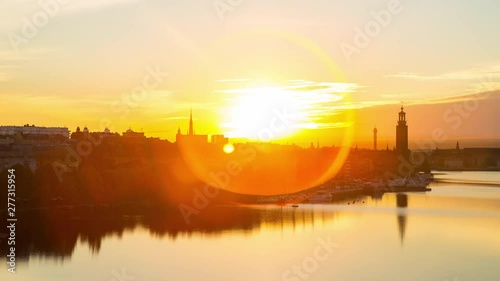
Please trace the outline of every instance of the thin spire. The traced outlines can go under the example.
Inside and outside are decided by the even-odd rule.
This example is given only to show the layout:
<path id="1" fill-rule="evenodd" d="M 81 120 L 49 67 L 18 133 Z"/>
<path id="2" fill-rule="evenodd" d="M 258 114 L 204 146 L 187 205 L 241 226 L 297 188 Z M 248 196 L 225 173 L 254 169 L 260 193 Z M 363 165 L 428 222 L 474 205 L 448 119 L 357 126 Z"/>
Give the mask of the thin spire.
<path id="1" fill-rule="evenodd" d="M 189 129 L 189 133 L 187 134 L 191 135 L 194 135 L 193 121 L 192 114 L 192 108 L 191 106 L 190 112 L 190 116 Z"/>

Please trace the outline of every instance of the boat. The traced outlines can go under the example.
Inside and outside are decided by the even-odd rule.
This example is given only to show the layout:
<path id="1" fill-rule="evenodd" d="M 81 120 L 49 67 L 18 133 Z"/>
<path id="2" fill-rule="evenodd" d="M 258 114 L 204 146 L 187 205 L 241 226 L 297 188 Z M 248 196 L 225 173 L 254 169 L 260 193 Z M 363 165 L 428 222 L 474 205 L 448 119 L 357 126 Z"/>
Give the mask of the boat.
<path id="1" fill-rule="evenodd" d="M 430 176 L 423 174 L 416 174 L 418 175 L 393 180 L 388 182 L 389 192 L 420 192 L 431 191 L 431 189 L 427 187 L 432 180 Z"/>
<path id="2" fill-rule="evenodd" d="M 407 182 L 406 177 L 404 178 L 399 178 L 387 181 L 387 186 L 392 189 L 397 188 L 405 187 Z"/>
<path id="3" fill-rule="evenodd" d="M 331 202 L 332 200 L 332 195 L 329 193 L 321 192 L 319 192 L 310 196 L 309 197 L 309 202 L 312 203 L 322 203 Z"/>
<path id="4" fill-rule="evenodd" d="M 292 207 L 295 208 L 299 207 L 299 205 L 297 204 L 293 204 Z"/>

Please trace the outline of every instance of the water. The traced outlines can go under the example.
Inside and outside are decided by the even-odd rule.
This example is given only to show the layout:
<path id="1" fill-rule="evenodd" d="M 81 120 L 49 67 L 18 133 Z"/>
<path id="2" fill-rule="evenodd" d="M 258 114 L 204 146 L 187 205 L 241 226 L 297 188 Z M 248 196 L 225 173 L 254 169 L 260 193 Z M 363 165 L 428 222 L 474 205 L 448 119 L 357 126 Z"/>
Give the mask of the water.
<path id="1" fill-rule="evenodd" d="M 500 172 L 450 172 L 436 175 L 437 182 L 431 185 L 432 193 L 385 194 L 382 198 L 362 197 L 327 205 L 301 205 L 297 208 L 288 207 L 234 207 L 224 206 L 203 210 L 189 226 L 181 218 L 159 216 L 155 218 L 126 217 L 116 221 L 94 219 L 63 221 L 46 219 L 34 226 L 22 241 L 28 244 L 23 249 L 24 259 L 18 265 L 17 274 L 13 275 L 4 270 L 0 272 L 1 280 L 101 280 L 105 281 L 146 280 L 375 280 L 434 280 L 439 281 L 450 280 L 500 280 Z"/>

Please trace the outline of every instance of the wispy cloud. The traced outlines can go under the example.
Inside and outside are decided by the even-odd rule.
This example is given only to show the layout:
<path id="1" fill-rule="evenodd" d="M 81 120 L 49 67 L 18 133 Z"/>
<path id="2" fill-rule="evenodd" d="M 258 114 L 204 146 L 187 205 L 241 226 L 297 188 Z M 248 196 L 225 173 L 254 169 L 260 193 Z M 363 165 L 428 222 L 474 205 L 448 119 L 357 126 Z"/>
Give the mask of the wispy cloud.
<path id="1" fill-rule="evenodd" d="M 13 77 L 12 71 L 17 68 L 16 66 L 8 65 L 0 65 L 0 82 L 5 82 L 11 80 Z"/>
<path id="2" fill-rule="evenodd" d="M 259 26 L 264 26 L 268 28 L 269 26 L 278 27 L 282 27 L 305 28 L 332 28 L 336 27 L 336 24 L 331 22 L 299 19 L 291 19 L 293 18 L 288 19 L 280 17 L 281 18 L 270 19 L 266 20 L 244 19 L 234 22 L 237 27 L 246 26 L 252 27 Z"/>
<path id="3" fill-rule="evenodd" d="M 49 3 L 52 1 L 26 0 L 9 0 L 7 1 L 0 1 L 0 11 L 7 11 L 9 12 L 4 12 L 0 18 L 0 30 L 5 31 L 18 31 L 23 24 L 22 19 L 25 18 L 31 19 L 36 12 L 44 12 L 47 8 L 39 3 Z M 68 15 L 76 12 L 89 11 L 93 11 L 111 7 L 113 6 L 130 4 L 139 2 L 144 0 L 71 0 L 64 4 L 57 1 L 53 1 L 51 8 L 52 9 L 58 8 L 58 15 Z"/>
<path id="4" fill-rule="evenodd" d="M 21 52 L 16 53 L 9 49 L 10 50 L 1 50 L 0 48 L 0 65 L 5 65 L 5 64 L 29 60 L 39 59 L 41 58 L 50 52 L 54 51 L 50 49 L 32 48 L 30 49 L 26 49 Z"/>
<path id="5" fill-rule="evenodd" d="M 135 3 L 143 0 L 71 0 L 65 7 L 66 12 L 72 12 L 84 10 L 96 10 L 110 7 L 111 6 L 127 4 Z"/>
<path id="6" fill-rule="evenodd" d="M 475 69 L 469 69 L 460 71 L 444 73 L 433 75 L 423 75 L 414 73 L 404 72 L 396 74 L 387 75 L 386 77 L 402 78 L 407 79 L 427 81 L 438 80 L 479 80 L 487 76 L 492 75 L 500 78 L 500 67 L 496 66 L 498 67 Z"/>
<path id="7" fill-rule="evenodd" d="M 298 124 L 298 128 L 305 129 L 325 129 L 342 128 L 346 128 L 351 126 L 355 123 L 353 122 L 336 122 L 324 123 L 309 122 L 309 123 Z"/>
<path id="8" fill-rule="evenodd" d="M 161 118 L 164 120 L 182 120 L 189 119 L 189 117 L 185 116 L 170 116 L 172 117 L 167 117 Z"/>
<path id="9" fill-rule="evenodd" d="M 353 125 L 341 117 L 332 119 L 333 116 L 339 116 L 344 114 L 345 110 L 351 110 L 346 104 L 349 94 L 362 87 L 354 83 L 320 82 L 301 80 L 290 80 L 287 85 L 268 87 L 251 87 L 216 90 L 217 93 L 225 94 L 228 102 L 227 119 L 219 125 L 225 130 L 225 134 L 231 137 L 257 138 L 264 128 L 268 128 L 271 121 L 284 112 L 289 120 L 286 131 L 276 133 L 285 135 L 295 131 L 306 129 L 311 130 L 333 128 L 343 128 Z"/>
<path id="10" fill-rule="evenodd" d="M 26 49 L 21 52 L 15 53 L 9 50 L 0 50 L 0 82 L 4 82 L 12 80 L 16 76 L 16 72 L 20 70 L 20 64 L 27 61 L 40 59 L 44 57 L 48 53 L 52 50 L 44 49 Z"/>
<path id="11" fill-rule="evenodd" d="M 423 103 L 430 104 L 451 103 L 459 102 L 463 102 L 471 100 L 478 100 L 476 101 L 482 100 L 496 98 L 497 100 L 500 95 L 500 91 L 492 91 L 488 92 L 484 92 L 480 93 L 463 95 L 446 97 L 442 98 L 432 99 L 427 102 L 423 102 Z"/>
<path id="12" fill-rule="evenodd" d="M 240 82 L 247 82 L 252 80 L 248 78 L 236 78 L 234 79 L 222 79 L 216 80 L 216 82 L 223 83 Z"/>

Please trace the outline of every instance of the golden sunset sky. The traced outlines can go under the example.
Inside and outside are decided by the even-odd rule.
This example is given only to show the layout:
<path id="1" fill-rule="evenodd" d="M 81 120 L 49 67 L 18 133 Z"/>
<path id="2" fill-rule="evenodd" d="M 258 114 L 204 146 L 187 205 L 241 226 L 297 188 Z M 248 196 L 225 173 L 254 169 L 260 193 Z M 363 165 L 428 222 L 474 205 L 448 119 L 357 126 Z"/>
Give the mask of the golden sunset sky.
<path id="1" fill-rule="evenodd" d="M 9 0 L 0 2 L 0 85 L 0 125 L 66 126 L 72 130 L 86 126 L 92 131 L 102 131 L 104 126 L 118 132 L 130 129 L 174 141 L 178 126 L 186 132 L 191 107 L 194 115 L 196 133 L 203 134 L 223 133 L 234 138 L 258 139 L 260 134 L 280 112 L 286 112 L 289 118 L 284 129 L 274 133 L 275 141 L 305 144 L 319 140 L 323 145 L 340 144 L 345 128 L 352 126 L 355 133 L 354 141 L 369 143 L 373 126 L 379 128 L 380 146 L 392 145 L 400 102 L 404 100 L 410 127 L 410 139 L 429 139 L 436 126 L 444 127 L 451 139 L 500 138 L 499 125 L 492 121 L 498 100 L 496 94 L 478 96 L 473 94 L 500 89 L 500 43 L 497 20 L 500 7 L 497 1 L 386 1 L 327 1 L 257 0 L 159 1 L 125 0 L 17 1 Z M 461 116 L 452 105 L 472 100 L 468 110 Z M 353 110 L 355 119 L 346 115 L 347 110 Z M 462 120 L 458 127 L 457 113 Z"/>

